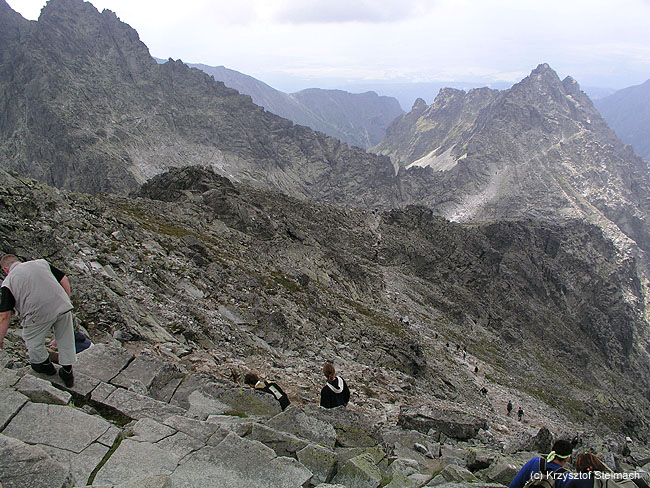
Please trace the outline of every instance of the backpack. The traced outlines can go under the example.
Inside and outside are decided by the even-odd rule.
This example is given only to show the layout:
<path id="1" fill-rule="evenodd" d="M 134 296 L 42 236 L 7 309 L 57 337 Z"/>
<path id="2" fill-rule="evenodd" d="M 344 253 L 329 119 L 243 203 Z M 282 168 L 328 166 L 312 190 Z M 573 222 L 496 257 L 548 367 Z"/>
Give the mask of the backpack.
<path id="1" fill-rule="evenodd" d="M 567 469 L 561 468 L 556 471 L 547 468 L 546 460 L 540 456 L 539 461 L 539 472 L 534 474 L 532 478 L 524 485 L 524 488 L 536 487 L 547 488 L 554 488 L 557 477 L 557 474 L 567 473 Z"/>

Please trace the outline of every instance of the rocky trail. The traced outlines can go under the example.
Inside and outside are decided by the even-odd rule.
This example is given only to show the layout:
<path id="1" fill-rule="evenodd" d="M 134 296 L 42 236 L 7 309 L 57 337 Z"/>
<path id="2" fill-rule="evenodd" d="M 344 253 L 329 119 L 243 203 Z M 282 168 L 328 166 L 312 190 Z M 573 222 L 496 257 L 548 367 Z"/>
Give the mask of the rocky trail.
<path id="1" fill-rule="evenodd" d="M 535 453 L 548 451 L 554 435 L 528 416 L 522 424 L 496 411 L 488 424 L 465 412 L 427 407 L 416 412 L 401 412 L 397 424 L 376 424 L 354 407 L 330 410 L 317 409 L 315 404 L 293 405 L 282 412 L 274 397 L 204 373 L 191 373 L 146 348 L 135 355 L 117 344 L 96 344 L 79 355 L 74 388 L 66 389 L 56 377 L 34 374 L 29 367 L 22 367 L 4 351 L 0 352 L 0 478 L 3 488 L 63 488 L 89 486 L 96 488 L 247 487 L 378 487 L 465 486 L 499 488 L 508 484 L 522 463 Z M 650 461 L 650 449 L 635 450 L 627 457 L 616 451 L 622 445 L 585 436 L 583 440 L 621 470 L 635 470 L 634 463 Z M 509 392 L 496 389 L 488 394 L 489 402 L 500 402 Z M 511 442 L 500 447 L 494 439 L 508 437 Z"/>

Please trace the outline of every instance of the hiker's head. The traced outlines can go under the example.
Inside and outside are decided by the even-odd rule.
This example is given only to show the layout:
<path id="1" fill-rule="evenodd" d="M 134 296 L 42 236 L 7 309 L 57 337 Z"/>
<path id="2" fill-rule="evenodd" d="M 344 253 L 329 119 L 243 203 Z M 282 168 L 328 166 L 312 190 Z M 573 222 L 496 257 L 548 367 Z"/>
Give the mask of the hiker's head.
<path id="1" fill-rule="evenodd" d="M 598 457 L 591 453 L 583 453 L 578 456 L 575 463 L 576 469 L 578 473 L 588 473 L 594 471 L 605 472 L 609 471 L 605 464 L 601 461 Z"/>
<path id="2" fill-rule="evenodd" d="M 336 372 L 334 366 L 330 363 L 326 363 L 323 367 L 323 373 L 327 378 L 329 380 L 333 380 Z"/>
<path id="3" fill-rule="evenodd" d="M 255 386 L 255 385 L 259 380 L 259 379 L 256 373 L 253 372 L 249 372 L 245 375 L 244 379 L 244 383 L 251 386 Z"/>
<path id="4" fill-rule="evenodd" d="M 568 461 L 572 454 L 573 447 L 571 442 L 567 440 L 558 440 L 552 445 L 552 450 L 547 459 L 550 463 L 552 461 L 560 465 L 564 465 Z"/>
<path id="5" fill-rule="evenodd" d="M 15 255 L 11 254 L 4 254 L 0 259 L 0 266 L 6 275 L 7 273 L 8 275 L 10 269 L 13 264 L 20 261 Z"/>

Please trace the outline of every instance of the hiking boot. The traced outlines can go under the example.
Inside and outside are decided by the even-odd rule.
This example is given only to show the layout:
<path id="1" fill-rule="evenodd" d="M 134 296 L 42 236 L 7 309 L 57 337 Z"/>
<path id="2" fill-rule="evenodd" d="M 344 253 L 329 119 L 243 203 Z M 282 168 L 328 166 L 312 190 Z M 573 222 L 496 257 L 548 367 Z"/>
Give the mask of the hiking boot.
<path id="1" fill-rule="evenodd" d="M 32 369 L 38 373 L 42 373 L 50 376 L 56 374 L 56 370 L 54 366 L 48 358 L 47 360 L 41 363 L 31 363 Z"/>
<path id="2" fill-rule="evenodd" d="M 59 375 L 62 380 L 67 388 L 72 388 L 74 385 L 74 375 L 71 368 L 69 372 L 67 371 L 62 367 L 59 370 Z"/>

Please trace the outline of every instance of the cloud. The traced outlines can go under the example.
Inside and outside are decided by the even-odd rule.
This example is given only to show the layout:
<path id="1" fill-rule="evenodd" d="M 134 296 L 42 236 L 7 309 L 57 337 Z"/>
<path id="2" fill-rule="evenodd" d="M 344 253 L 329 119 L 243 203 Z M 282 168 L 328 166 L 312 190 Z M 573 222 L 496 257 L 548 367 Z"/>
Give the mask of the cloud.
<path id="1" fill-rule="evenodd" d="M 390 0 L 357 0 L 353 2 L 346 0 L 329 0 L 325 3 L 321 0 L 287 0 L 283 2 L 278 2 L 273 17 L 276 22 L 295 24 L 309 24 L 316 23 L 320 24 L 337 23 L 391 23 L 411 18 L 426 10 L 427 1 L 419 0 L 402 0 L 398 2 Z"/>

